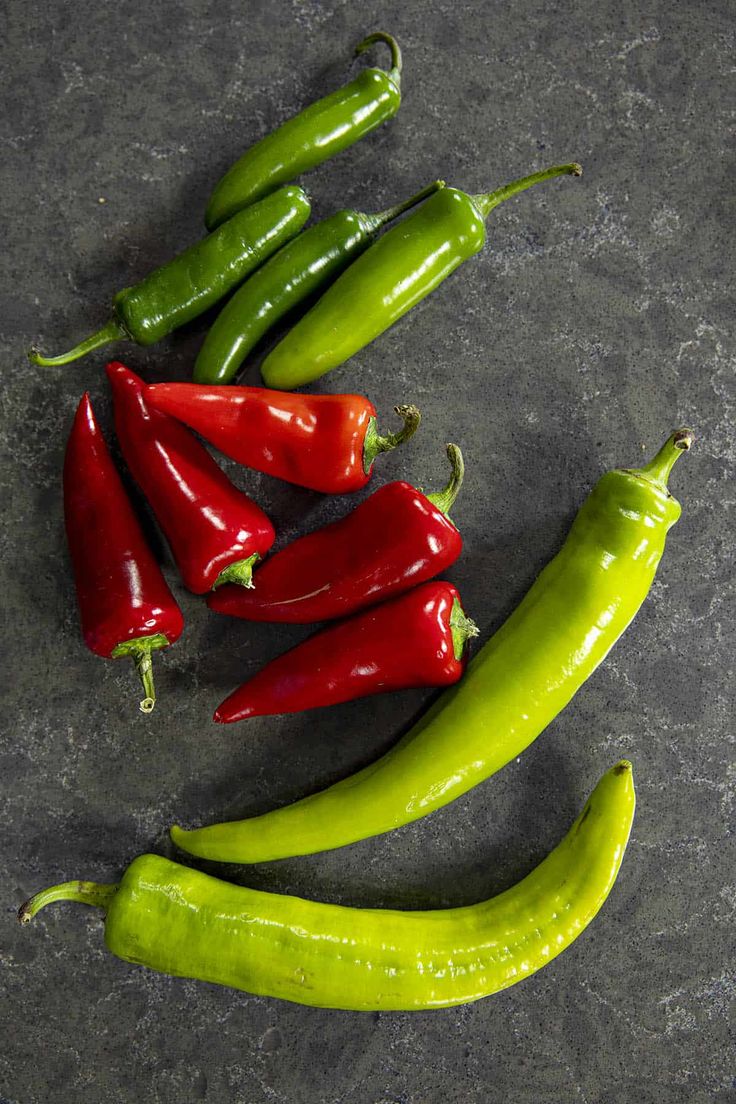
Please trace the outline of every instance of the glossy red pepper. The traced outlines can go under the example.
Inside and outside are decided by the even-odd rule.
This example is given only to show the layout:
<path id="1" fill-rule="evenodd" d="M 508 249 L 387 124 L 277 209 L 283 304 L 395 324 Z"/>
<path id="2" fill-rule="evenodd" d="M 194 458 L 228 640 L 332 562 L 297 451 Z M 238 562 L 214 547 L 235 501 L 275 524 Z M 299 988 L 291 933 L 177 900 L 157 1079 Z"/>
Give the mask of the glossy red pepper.
<path id="1" fill-rule="evenodd" d="M 207 598 L 210 609 L 248 620 L 299 623 L 333 619 L 381 602 L 439 574 L 457 559 L 462 549 L 462 538 L 448 515 L 463 480 L 463 460 L 457 445 L 447 445 L 454 472 L 445 490 L 428 496 L 402 480 L 380 487 L 344 518 L 297 539 L 275 554 L 256 573 L 256 589 L 250 593 L 228 586 Z"/>
<path id="2" fill-rule="evenodd" d="M 299 712 L 384 692 L 417 687 L 449 685 L 458 681 L 464 669 L 466 640 L 479 632 L 473 622 L 465 616 L 457 589 L 448 582 L 428 582 L 398 597 L 325 628 L 271 662 L 229 696 L 216 710 L 213 720 L 226 724 L 258 716 Z"/>
<path id="3" fill-rule="evenodd" d="M 146 402 L 191 427 L 223 453 L 241 464 L 298 485 L 326 493 L 344 493 L 360 489 L 369 481 L 376 456 L 395 447 L 413 435 L 419 425 L 420 415 L 415 407 L 408 405 L 394 408 L 406 423 L 399 432 L 383 436 L 378 434 L 375 407 L 368 399 L 358 395 L 306 395 L 247 386 L 222 387 L 184 383 L 165 383 L 147 386 L 145 393 Z"/>
<path id="4" fill-rule="evenodd" d="M 95 418 L 88 393 L 84 394 L 79 404 L 66 449 L 63 473 L 65 523 L 85 644 L 95 654 L 105 658 L 132 657 L 139 672 L 146 695 L 139 705 L 143 712 L 151 712 L 155 703 L 151 651 L 173 644 L 181 634 L 184 624 L 182 614 L 150 549 Z"/>
<path id="5" fill-rule="evenodd" d="M 112 362 L 106 368 L 114 395 L 116 432 L 127 465 L 147 499 L 168 541 L 184 583 L 193 593 L 203 593 L 225 582 L 236 582 L 239 588 L 251 586 L 252 565 L 272 546 L 275 534 L 269 519 L 255 503 L 235 487 L 197 439 L 176 420 L 148 407 L 144 397 L 145 384 L 137 375 L 118 362 Z"/>

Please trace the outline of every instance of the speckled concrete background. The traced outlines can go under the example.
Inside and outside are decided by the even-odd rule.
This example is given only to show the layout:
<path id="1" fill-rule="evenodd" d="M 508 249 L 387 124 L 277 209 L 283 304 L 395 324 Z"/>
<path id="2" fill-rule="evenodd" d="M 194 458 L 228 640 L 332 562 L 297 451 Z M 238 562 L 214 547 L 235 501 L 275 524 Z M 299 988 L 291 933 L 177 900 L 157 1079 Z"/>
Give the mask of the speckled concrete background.
<path id="1" fill-rule="evenodd" d="M 4 689 L 2 763 L 2 971 L 0 1095 L 4 1104 L 176 1104 L 201 1100 L 239 1104 L 487 1104 L 725 1104 L 736 1099 L 729 1021 L 734 984 L 733 722 L 734 388 L 733 285 L 733 26 L 726 3 L 473 3 L 286 0 L 27 4 L 9 0 L 4 38 L 7 85 L 0 192 L 6 204 L 2 300 Z M 209 724 L 212 708 L 236 682 L 307 631 L 226 622 L 179 588 L 187 634 L 158 664 L 159 707 L 150 719 L 140 716 L 131 670 L 92 658 L 81 645 L 62 527 L 59 471 L 71 415 L 84 387 L 110 426 L 102 353 L 66 370 L 30 370 L 22 354 L 32 339 L 62 349 L 105 320 L 111 294 L 198 237 L 208 189 L 251 140 L 349 77 L 351 45 L 378 26 L 395 31 L 405 51 L 405 102 L 397 119 L 307 180 L 317 217 L 349 204 L 378 210 L 438 175 L 475 192 L 553 162 L 578 158 L 586 172 L 527 194 L 493 214 L 487 249 L 409 317 L 325 382 L 326 390 L 365 390 L 382 410 L 414 399 L 426 420 L 414 444 L 382 462 L 376 482 L 398 477 L 437 487 L 445 474 L 441 442 L 456 439 L 466 451 L 468 482 L 455 511 L 468 550 L 450 574 L 487 639 L 557 548 L 590 485 L 608 466 L 635 464 L 679 423 L 693 423 L 700 440 L 672 479 L 684 508 L 649 600 L 629 632 L 571 705 L 521 760 L 453 806 L 405 830 L 331 854 L 224 873 L 247 884 L 358 905 L 439 906 L 475 901 L 517 882 L 562 836 L 598 776 L 623 753 L 634 760 L 639 798 L 632 843 L 612 898 L 580 942 L 536 977 L 493 999 L 441 1013 L 364 1015 L 316 1011 L 145 972 L 105 953 L 99 916 L 77 906 L 50 908 L 30 929 L 17 928 L 13 910 L 30 891 L 73 876 L 113 881 L 136 853 L 167 849 L 166 826 L 262 811 L 338 778 L 385 750 L 430 695 L 417 692 L 237 729 Z M 235 478 L 271 513 L 283 541 L 351 506 L 240 471 Z M 204 328 L 198 324 L 153 350 L 120 349 L 127 362 L 151 379 L 186 378 Z"/>

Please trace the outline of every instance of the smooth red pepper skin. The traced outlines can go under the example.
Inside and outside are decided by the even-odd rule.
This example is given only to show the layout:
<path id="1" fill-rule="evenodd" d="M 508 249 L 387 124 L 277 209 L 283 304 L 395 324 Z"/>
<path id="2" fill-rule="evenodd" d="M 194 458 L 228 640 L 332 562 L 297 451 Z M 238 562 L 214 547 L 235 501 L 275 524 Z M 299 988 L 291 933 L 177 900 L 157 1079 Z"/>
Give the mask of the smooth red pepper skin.
<path id="1" fill-rule="evenodd" d="M 341 617 L 407 590 L 441 573 L 459 557 L 463 541 L 455 525 L 420 491 L 406 482 L 398 481 L 382 486 L 342 519 L 295 540 L 267 560 L 255 573 L 255 590 L 249 591 L 226 585 L 207 599 L 212 610 L 253 621 L 307 623 Z"/>
<path id="2" fill-rule="evenodd" d="M 109 658 L 116 647 L 128 641 L 163 634 L 171 645 L 180 637 L 184 624 L 181 612 L 150 549 L 95 418 L 89 395 L 85 393 L 79 404 L 66 449 L 63 473 L 65 523 L 76 588 L 83 637 L 88 648 L 97 655 Z"/>
<path id="3" fill-rule="evenodd" d="M 263 511 L 232 484 L 201 443 L 178 421 L 148 406 L 144 397 L 145 384 L 137 375 L 118 362 L 112 362 L 106 367 L 114 398 L 116 432 L 127 466 L 146 497 L 167 539 L 184 584 L 196 594 L 211 590 L 221 572 L 230 565 L 247 559 L 254 554 L 264 555 L 272 545 L 275 536 L 273 526 Z"/>
<path id="4" fill-rule="evenodd" d="M 365 438 L 370 421 L 376 417 L 376 410 L 368 399 L 358 395 L 306 395 L 247 386 L 210 386 L 187 383 L 166 383 L 147 386 L 145 400 L 155 408 L 184 422 L 226 455 L 244 465 L 295 484 L 325 493 L 347 493 L 361 488 L 369 481 L 372 470 L 365 473 L 363 455 Z"/>
<path id="5" fill-rule="evenodd" d="M 258 716 L 299 712 L 384 692 L 417 687 L 450 685 L 461 677 L 466 659 L 456 659 L 450 623 L 453 605 L 460 598 L 456 588 L 447 582 L 429 582 L 405 594 L 324 629 L 269 663 L 252 678 L 232 693 L 215 711 L 214 720 L 221 723 L 231 723 Z"/>

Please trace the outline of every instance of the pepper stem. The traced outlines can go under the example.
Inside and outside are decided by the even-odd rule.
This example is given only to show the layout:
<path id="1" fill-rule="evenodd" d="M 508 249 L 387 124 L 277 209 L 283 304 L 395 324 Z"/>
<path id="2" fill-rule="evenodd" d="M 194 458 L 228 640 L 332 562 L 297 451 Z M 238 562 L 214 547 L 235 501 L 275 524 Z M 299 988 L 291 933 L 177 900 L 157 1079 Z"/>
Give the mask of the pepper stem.
<path id="1" fill-rule="evenodd" d="M 464 462 L 460 448 L 454 444 L 448 444 L 446 448 L 447 455 L 452 465 L 452 470 L 450 478 L 445 488 L 441 491 L 428 494 L 425 497 L 439 510 L 449 518 L 449 512 L 455 501 L 462 485 L 464 476 Z"/>
<path id="2" fill-rule="evenodd" d="M 526 176 L 510 183 L 490 193 L 478 194 L 472 197 L 474 202 L 479 209 L 484 219 L 489 215 L 491 211 L 501 203 L 515 195 L 537 184 L 558 176 L 565 175 L 581 176 L 583 169 L 578 163 L 569 163 L 552 167 Z"/>
<path id="3" fill-rule="evenodd" d="M 402 64 L 402 57 L 400 48 L 395 38 L 387 32 L 378 31 L 368 36 L 355 47 L 354 56 L 358 56 L 365 52 L 368 48 L 378 42 L 383 42 L 391 49 L 391 69 L 388 74 L 393 83 L 400 87 Z"/>
<path id="4" fill-rule="evenodd" d="M 636 469 L 638 474 L 666 488 L 668 479 L 673 467 L 682 452 L 690 449 L 695 439 L 693 431 L 688 428 L 680 428 L 672 433 L 665 443 L 651 461 L 640 469 Z"/>
<path id="5" fill-rule="evenodd" d="M 381 453 L 389 451 L 408 440 L 414 435 L 420 423 L 421 415 L 418 409 L 412 404 L 407 404 L 394 407 L 394 412 L 403 419 L 404 425 L 399 431 L 385 435 L 378 434 L 376 418 L 372 417 L 369 421 L 364 443 L 363 458 L 363 470 L 366 475 L 370 474 L 371 469 L 376 457 Z"/>
<path id="6" fill-rule="evenodd" d="M 21 924 L 29 923 L 38 912 L 49 904 L 59 901 L 73 901 L 95 907 L 107 909 L 118 888 L 118 884 L 103 884 L 85 881 L 70 881 L 43 890 L 33 896 L 22 905 L 18 911 L 18 919 Z"/>
<path id="7" fill-rule="evenodd" d="M 474 621 L 466 616 L 457 597 L 453 602 L 449 622 L 455 659 L 459 661 L 462 657 L 468 639 L 479 635 L 479 630 Z"/>
<path id="8" fill-rule="evenodd" d="M 154 684 L 152 659 L 151 654 L 154 650 L 168 646 L 169 642 L 165 634 L 155 634 L 147 637 L 135 638 L 118 644 L 111 654 L 111 658 L 119 658 L 125 656 L 130 656 L 134 662 L 142 683 L 144 694 L 139 706 L 141 711 L 148 714 L 153 711 L 156 698 Z"/>
<path id="9" fill-rule="evenodd" d="M 28 353 L 28 358 L 34 365 L 43 367 L 63 365 L 76 360 L 97 349 L 114 341 L 125 339 L 128 335 L 121 321 L 114 317 L 101 329 L 64 354 L 52 357 L 47 357 L 41 354 L 34 345 Z"/>
<path id="10" fill-rule="evenodd" d="M 257 552 L 246 559 L 230 564 L 219 574 L 212 587 L 213 591 L 225 583 L 233 583 L 251 589 L 253 588 L 252 573 L 253 568 L 260 557 Z"/>
<path id="11" fill-rule="evenodd" d="M 446 187 L 446 182 L 442 180 L 435 180 L 405 201 L 376 214 L 364 216 L 371 233 L 375 233 L 384 226 L 415 206 L 436 192 Z"/>

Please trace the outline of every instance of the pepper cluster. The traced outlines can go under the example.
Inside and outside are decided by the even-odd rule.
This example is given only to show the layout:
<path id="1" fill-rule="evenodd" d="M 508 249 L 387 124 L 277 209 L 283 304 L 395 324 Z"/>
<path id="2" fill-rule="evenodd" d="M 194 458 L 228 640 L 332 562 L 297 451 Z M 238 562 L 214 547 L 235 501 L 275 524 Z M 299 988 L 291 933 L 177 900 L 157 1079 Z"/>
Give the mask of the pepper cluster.
<path id="1" fill-rule="evenodd" d="M 112 321 L 67 353 L 53 358 L 31 351 L 37 365 L 64 364 L 119 338 L 150 345 L 233 293 L 211 328 L 194 365 L 194 382 L 148 385 L 118 361 L 107 365 L 122 456 L 166 537 L 183 583 L 216 611 L 249 621 L 334 622 L 262 669 L 218 706 L 214 720 L 228 723 L 273 713 L 291 713 L 409 686 L 451 686 L 389 754 L 357 774 L 294 804 L 248 820 L 170 833 L 177 847 L 206 860 L 250 863 L 322 851 L 395 829 L 454 800 L 520 754 L 567 704 L 630 623 L 649 591 L 679 505 L 666 487 L 673 464 L 694 439 L 690 430 L 675 430 L 648 466 L 604 474 L 581 509 L 563 546 L 504 625 L 467 665 L 467 640 L 477 634 L 454 585 L 435 579 L 461 555 L 462 538 L 450 516 L 465 471 L 459 446 L 447 445 L 452 474 L 444 490 L 427 494 L 402 481 L 384 484 L 341 520 L 300 537 L 269 557 L 275 531 L 260 507 L 234 485 L 191 431 L 246 467 L 325 493 L 347 493 L 367 485 L 376 457 L 412 437 L 421 419 L 414 405 L 397 406 L 403 427 L 381 436 L 374 406 L 360 395 L 304 395 L 289 392 L 342 364 L 399 319 L 485 244 L 485 219 L 498 204 L 545 179 L 582 172 L 576 162 L 555 166 L 473 197 L 438 180 L 379 215 L 343 210 L 303 231 L 311 205 L 292 179 L 349 146 L 396 113 L 400 105 L 401 53 L 394 38 L 380 31 L 362 41 L 357 54 L 382 41 L 392 50 L 389 72 L 374 67 L 295 117 L 247 151 L 215 187 L 206 212 L 207 237 L 114 299 Z M 153 855 L 134 860 L 118 886 L 74 881 L 38 893 L 20 909 L 23 922 L 54 900 L 76 900 L 106 909 L 106 942 L 118 956 L 159 969 L 315 1005 L 366 1010 L 440 1007 L 477 999 L 533 973 L 573 941 L 595 915 L 613 886 L 629 836 L 635 803 L 631 764 L 623 760 L 605 774 L 565 839 L 530 876 L 498 898 L 469 908 L 423 913 L 342 909 L 230 885 Z M 64 465 L 65 516 L 85 642 L 98 656 L 132 656 L 144 683 L 143 711 L 154 708 L 151 652 L 175 643 L 183 628 L 182 614 L 149 549 L 85 393 L 73 424 Z M 260 369 L 267 387 L 229 386 L 254 348 L 279 320 L 317 294 L 318 298 L 267 355 Z"/>

